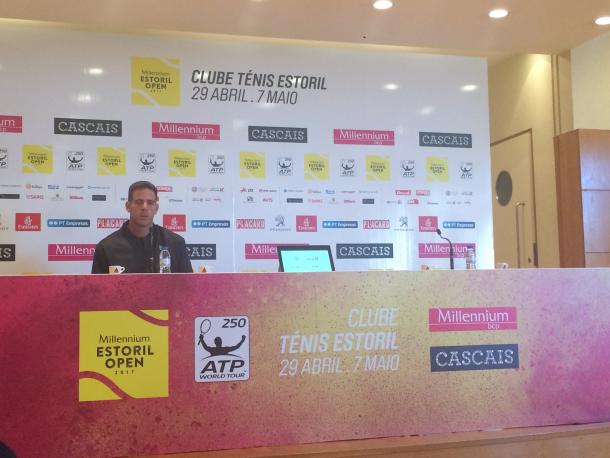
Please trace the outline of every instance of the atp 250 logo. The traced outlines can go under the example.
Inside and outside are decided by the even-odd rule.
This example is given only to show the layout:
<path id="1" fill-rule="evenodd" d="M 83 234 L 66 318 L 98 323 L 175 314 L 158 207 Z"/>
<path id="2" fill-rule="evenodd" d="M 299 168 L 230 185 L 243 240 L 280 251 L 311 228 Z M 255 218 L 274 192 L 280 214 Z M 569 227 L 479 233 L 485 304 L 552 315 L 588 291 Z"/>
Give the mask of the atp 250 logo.
<path id="1" fill-rule="evenodd" d="M 247 316 L 229 316 L 227 317 L 196 317 L 195 322 L 195 382 L 227 382 L 249 380 L 249 320 Z"/>

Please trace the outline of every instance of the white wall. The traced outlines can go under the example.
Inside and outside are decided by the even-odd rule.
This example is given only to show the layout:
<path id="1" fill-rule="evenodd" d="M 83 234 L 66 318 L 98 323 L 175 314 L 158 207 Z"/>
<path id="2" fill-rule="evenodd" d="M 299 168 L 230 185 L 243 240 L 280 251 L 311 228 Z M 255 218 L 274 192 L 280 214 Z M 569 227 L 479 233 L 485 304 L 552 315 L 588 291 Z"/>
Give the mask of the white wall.
<path id="1" fill-rule="evenodd" d="M 610 129 L 610 31 L 572 50 L 571 54 L 574 121 L 574 128 L 601 129 Z"/>

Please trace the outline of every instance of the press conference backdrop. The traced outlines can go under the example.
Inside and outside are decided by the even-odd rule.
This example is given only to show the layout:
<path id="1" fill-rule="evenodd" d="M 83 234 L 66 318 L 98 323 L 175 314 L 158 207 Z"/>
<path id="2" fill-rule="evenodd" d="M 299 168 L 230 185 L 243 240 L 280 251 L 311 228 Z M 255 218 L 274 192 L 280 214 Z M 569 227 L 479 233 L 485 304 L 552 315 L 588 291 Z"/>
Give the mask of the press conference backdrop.
<path id="1" fill-rule="evenodd" d="M 466 247 L 475 247 L 480 269 L 493 266 L 486 62 L 475 58 L 230 40 L 95 33 L 40 26 L 0 23 L 0 42 L 5 43 L 0 64 L 0 273 L 88 273 L 95 243 L 118 228 L 128 216 L 124 207 L 128 185 L 135 180 L 150 180 L 160 188 L 160 210 L 155 221 L 185 237 L 194 266 L 214 271 L 276 271 L 278 244 L 331 244 L 337 270 L 447 268 L 449 248 L 436 234 L 437 227 L 455 243 L 456 268 L 463 268 Z"/>

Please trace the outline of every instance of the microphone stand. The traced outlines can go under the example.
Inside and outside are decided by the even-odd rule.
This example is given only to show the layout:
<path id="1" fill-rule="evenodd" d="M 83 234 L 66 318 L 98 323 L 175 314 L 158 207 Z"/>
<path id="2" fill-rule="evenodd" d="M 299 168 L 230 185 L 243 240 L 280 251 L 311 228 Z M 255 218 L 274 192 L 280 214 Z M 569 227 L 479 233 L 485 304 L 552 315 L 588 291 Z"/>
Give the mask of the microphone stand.
<path id="1" fill-rule="evenodd" d="M 439 236 L 441 239 L 446 240 L 449 244 L 449 249 L 450 269 L 454 271 L 454 254 L 452 242 L 447 238 L 442 236 L 441 230 L 437 228 L 436 232 Z"/>

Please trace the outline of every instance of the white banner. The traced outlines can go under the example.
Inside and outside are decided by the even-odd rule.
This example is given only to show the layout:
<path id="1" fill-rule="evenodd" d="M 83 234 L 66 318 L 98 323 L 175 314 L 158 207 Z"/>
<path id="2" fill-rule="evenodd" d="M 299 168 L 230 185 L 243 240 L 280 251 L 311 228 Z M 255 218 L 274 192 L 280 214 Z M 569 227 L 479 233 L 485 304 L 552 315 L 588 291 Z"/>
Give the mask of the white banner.
<path id="1" fill-rule="evenodd" d="M 0 273 L 88 273 L 95 243 L 118 228 L 127 215 L 124 205 L 130 182 L 148 179 L 160 188 L 160 209 L 156 221 L 186 238 L 194 266 L 214 271 L 277 271 L 276 250 L 277 244 L 331 244 L 337 270 L 448 268 L 449 246 L 435 233 L 437 228 L 454 243 L 456 269 L 463 268 L 466 248 L 476 248 L 478 268 L 493 268 L 493 258 L 486 62 L 476 58 L 212 40 L 93 33 L 7 24 L 0 25 L 0 41 L 12 44 L 4 47 L 0 71 Z"/>

